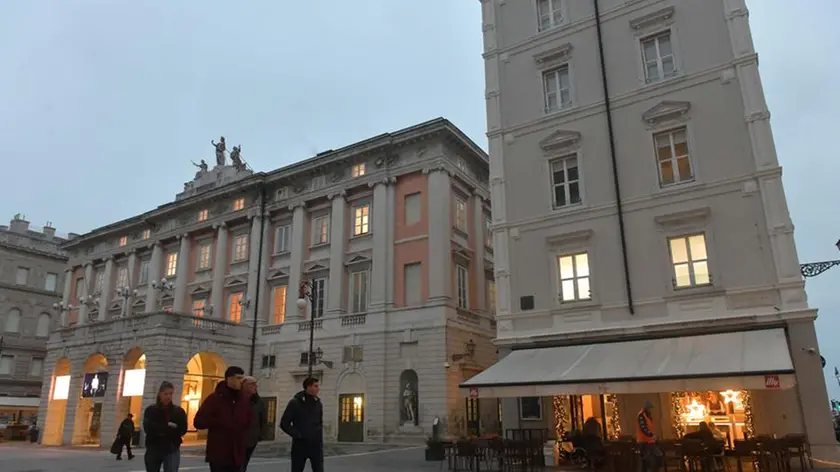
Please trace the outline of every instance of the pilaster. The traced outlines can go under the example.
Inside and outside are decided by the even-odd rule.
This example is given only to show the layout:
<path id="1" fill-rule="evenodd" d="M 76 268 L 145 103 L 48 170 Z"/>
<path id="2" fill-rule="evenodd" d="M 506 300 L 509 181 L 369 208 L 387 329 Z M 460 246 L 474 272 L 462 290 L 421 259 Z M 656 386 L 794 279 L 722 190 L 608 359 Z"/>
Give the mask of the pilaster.
<path id="1" fill-rule="evenodd" d="M 82 388 L 83 376 L 82 369 L 83 365 L 77 362 L 72 366 L 71 377 L 69 385 L 69 393 L 66 406 L 62 435 L 62 445 L 72 445 L 74 432 L 77 416 L 77 412 Z"/>
<path id="2" fill-rule="evenodd" d="M 83 287 L 82 294 L 82 300 L 80 300 L 79 313 L 79 317 L 77 321 L 77 325 L 85 325 L 88 321 L 89 307 L 86 303 L 86 299 L 91 293 L 93 278 L 93 266 L 91 262 L 88 262 L 85 266 Z"/>
<path id="3" fill-rule="evenodd" d="M 451 249 L 451 237 L 452 233 L 450 212 L 452 207 L 450 175 L 444 165 L 423 170 L 428 175 L 429 237 L 429 263 L 428 274 L 429 300 L 450 298 L 452 260 Z"/>
<path id="4" fill-rule="evenodd" d="M 162 243 L 158 241 L 153 244 L 152 254 L 149 265 L 148 281 L 160 280 L 162 271 L 163 248 Z M 158 300 L 158 291 L 154 289 L 150 285 L 147 290 L 146 294 L 145 311 L 148 312 L 154 312 L 158 310 L 157 302 Z"/>
<path id="5" fill-rule="evenodd" d="M 272 247 L 269 243 L 272 230 L 272 225 L 268 223 L 270 222 L 269 213 L 263 215 L 265 223 L 262 230 L 263 251 L 260 258 L 263 269 L 257 282 L 260 287 L 260 297 L 256 308 L 258 315 L 265 323 L 270 323 L 271 315 L 266 307 L 271 301 L 271 295 L 267 281 L 268 273 L 268 269 L 271 263 L 271 259 Z"/>
<path id="6" fill-rule="evenodd" d="M 390 308 L 395 306 L 395 287 L 394 283 L 395 277 L 395 260 L 394 256 L 395 244 L 396 218 L 396 178 L 393 178 L 392 185 L 388 185 L 387 190 L 387 216 L 386 223 L 387 227 L 386 244 L 386 287 L 385 298 L 386 306 Z"/>
<path id="7" fill-rule="evenodd" d="M 485 234 L 484 215 L 483 198 L 478 194 L 474 194 L 472 198 L 474 207 L 473 214 L 474 254 L 474 263 L 475 291 L 476 298 L 474 306 L 477 311 L 484 311 L 487 309 L 486 282 L 486 276 L 484 268 L 485 248 Z"/>
<path id="8" fill-rule="evenodd" d="M 64 270 L 64 290 L 62 296 L 62 307 L 60 314 L 60 327 L 67 327 L 67 318 L 69 310 L 67 307 L 69 306 L 71 294 L 73 278 L 73 268 L 69 268 Z"/>
<path id="9" fill-rule="evenodd" d="M 304 255 L 306 251 L 305 226 L 306 222 L 306 211 L 303 203 L 288 207 L 293 212 L 289 280 L 286 306 L 287 318 L 290 312 L 295 313 L 295 317 L 299 318 L 301 314 L 297 308 L 298 291 L 302 278 L 302 266 Z"/>
<path id="10" fill-rule="evenodd" d="M 132 289 L 136 288 L 137 282 L 137 278 L 136 274 L 137 268 L 137 257 L 136 250 L 132 249 L 129 254 L 127 267 L 128 273 L 128 288 Z"/>
<path id="11" fill-rule="evenodd" d="M 331 285 L 328 291 L 328 297 L 327 314 L 340 314 L 344 312 L 342 303 L 346 289 L 344 259 L 345 255 L 347 238 L 345 233 L 347 209 L 344 190 L 329 196 L 332 202 L 330 232 L 330 269 L 329 276 Z"/>
<path id="12" fill-rule="evenodd" d="M 103 281 L 100 295 L 99 293 L 98 320 L 101 321 L 105 321 L 108 310 L 108 306 L 113 290 L 114 268 L 115 263 L 113 256 L 109 256 L 106 261 L 104 272 Z"/>
<path id="13" fill-rule="evenodd" d="M 255 302 L 256 294 L 259 281 L 258 278 L 258 269 L 261 262 L 260 257 L 260 239 L 262 232 L 262 216 L 257 212 L 250 215 L 251 221 L 251 225 L 249 245 L 249 262 L 246 300 L 248 304 L 245 319 L 249 319 L 256 323 L 258 308 Z"/>
<path id="14" fill-rule="evenodd" d="M 188 279 L 190 248 L 190 237 L 187 233 L 179 235 L 180 243 L 178 258 L 176 269 L 176 275 L 173 306 L 174 313 L 185 313 L 186 296 Z"/>
<path id="15" fill-rule="evenodd" d="M 215 253 L 211 294 L 211 304 L 213 316 L 217 318 L 224 318 L 226 310 L 224 304 L 224 284 L 227 266 L 228 232 L 226 225 L 222 222 L 213 226 L 217 231 L 215 246 Z"/>
<path id="16" fill-rule="evenodd" d="M 388 188 L 393 182 L 393 178 L 386 178 L 381 181 L 369 184 L 374 189 L 373 198 L 372 221 L 372 265 L 370 307 L 373 310 L 384 308 L 386 301 L 388 270 L 388 227 L 394 222 L 389 220 Z"/>

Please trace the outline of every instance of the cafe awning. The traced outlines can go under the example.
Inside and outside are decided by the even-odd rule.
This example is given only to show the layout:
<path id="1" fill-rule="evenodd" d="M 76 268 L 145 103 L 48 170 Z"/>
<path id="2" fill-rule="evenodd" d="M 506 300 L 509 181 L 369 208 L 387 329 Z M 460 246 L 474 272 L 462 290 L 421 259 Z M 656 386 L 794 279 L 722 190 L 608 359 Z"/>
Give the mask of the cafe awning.
<path id="1" fill-rule="evenodd" d="M 462 394 L 474 397 L 513 397 L 619 393 L 617 394 L 740 389 L 785 389 L 795 386 L 794 370 L 784 329 L 769 329 L 694 336 L 515 350 L 492 366 L 460 385 Z"/>

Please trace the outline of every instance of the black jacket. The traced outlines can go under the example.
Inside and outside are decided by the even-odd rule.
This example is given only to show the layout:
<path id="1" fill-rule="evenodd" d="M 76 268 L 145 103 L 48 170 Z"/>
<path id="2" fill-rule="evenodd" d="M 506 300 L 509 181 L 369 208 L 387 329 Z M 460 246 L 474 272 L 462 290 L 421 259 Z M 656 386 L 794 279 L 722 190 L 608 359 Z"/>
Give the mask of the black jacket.
<path id="1" fill-rule="evenodd" d="M 267 412 L 265 404 L 256 392 L 249 400 L 251 409 L 251 420 L 248 431 L 245 437 L 245 441 L 246 447 L 251 448 L 256 446 L 258 442 L 263 440 L 269 436 Z"/>
<path id="2" fill-rule="evenodd" d="M 118 429 L 118 435 L 123 441 L 128 440 L 130 441 L 132 437 L 135 430 L 135 426 L 133 420 L 126 418 L 121 423 Z"/>
<path id="3" fill-rule="evenodd" d="M 305 391 L 301 391 L 292 398 L 287 405 L 281 419 L 280 426 L 281 430 L 291 437 L 295 443 L 321 447 L 323 443 L 323 407 L 319 398 L 305 393 Z"/>
<path id="4" fill-rule="evenodd" d="M 187 433 L 187 416 L 185 411 L 180 407 L 173 404 L 166 406 L 156 403 L 151 405 L 145 410 L 143 420 L 143 428 L 146 434 L 145 446 L 147 450 L 153 450 L 165 453 L 171 452 L 178 448 L 182 442 L 182 437 Z M 172 428 L 167 425 L 170 421 L 178 425 L 176 428 Z"/>

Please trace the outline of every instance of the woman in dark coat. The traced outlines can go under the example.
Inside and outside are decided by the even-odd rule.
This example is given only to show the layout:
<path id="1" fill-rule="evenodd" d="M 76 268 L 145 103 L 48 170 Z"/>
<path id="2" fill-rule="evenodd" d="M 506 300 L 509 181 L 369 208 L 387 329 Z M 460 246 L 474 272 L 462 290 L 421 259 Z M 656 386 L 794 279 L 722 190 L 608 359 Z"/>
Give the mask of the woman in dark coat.
<path id="1" fill-rule="evenodd" d="M 251 409 L 251 419 L 250 424 L 245 436 L 246 455 L 244 464 L 241 472 L 245 472 L 251 457 L 258 443 L 263 440 L 268 436 L 267 413 L 265 406 L 257 392 L 257 381 L 255 377 L 246 376 L 243 380 L 243 384 L 242 388 L 244 396 L 249 397 L 249 401 Z"/>
<path id="2" fill-rule="evenodd" d="M 160 386 L 155 404 L 151 405 L 145 410 L 143 420 L 143 428 L 146 434 L 146 441 L 145 464 L 147 472 L 159 472 L 162 466 L 164 472 L 177 472 L 180 464 L 180 446 L 182 442 L 182 438 L 187 432 L 187 414 L 181 407 L 174 405 L 172 401 L 174 386 L 169 382 L 164 381 Z"/>

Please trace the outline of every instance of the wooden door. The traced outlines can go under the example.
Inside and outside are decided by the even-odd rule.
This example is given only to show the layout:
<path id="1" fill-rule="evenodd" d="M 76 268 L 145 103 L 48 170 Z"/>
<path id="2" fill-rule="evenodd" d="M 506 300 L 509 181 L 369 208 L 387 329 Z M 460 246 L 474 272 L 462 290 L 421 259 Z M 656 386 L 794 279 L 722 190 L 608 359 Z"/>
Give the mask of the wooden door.
<path id="1" fill-rule="evenodd" d="M 339 412 L 338 441 L 343 442 L 364 442 L 364 394 L 341 394 L 339 397 Z"/>

